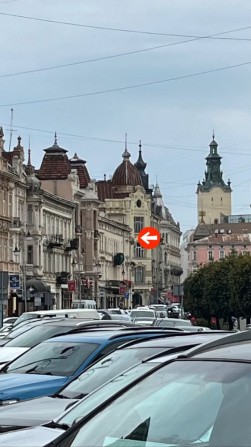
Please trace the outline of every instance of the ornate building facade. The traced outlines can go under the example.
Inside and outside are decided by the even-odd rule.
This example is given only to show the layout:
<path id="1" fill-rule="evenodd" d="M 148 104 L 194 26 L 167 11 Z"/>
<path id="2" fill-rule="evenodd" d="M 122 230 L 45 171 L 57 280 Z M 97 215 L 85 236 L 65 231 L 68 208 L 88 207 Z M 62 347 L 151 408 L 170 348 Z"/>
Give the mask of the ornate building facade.
<path id="1" fill-rule="evenodd" d="M 181 232 L 179 224 L 175 222 L 169 210 L 164 204 L 163 198 L 158 184 L 155 185 L 153 196 L 153 207 L 155 214 L 160 217 L 159 228 L 161 235 L 161 244 L 157 247 L 153 262 L 153 297 L 159 296 L 163 302 L 179 302 L 181 294 L 180 287 L 180 277 L 182 273 L 180 254 L 180 242 Z"/>
<path id="2" fill-rule="evenodd" d="M 95 298 L 99 307 L 116 307 L 122 303 L 127 307 L 155 302 L 171 287 L 173 268 L 179 264 L 178 243 L 180 235 L 179 227 L 173 220 L 171 215 L 158 196 L 156 187 L 154 197 L 153 190 L 150 186 L 140 142 L 138 159 L 135 164 L 131 163 L 126 143 L 122 161 L 115 171 L 111 180 L 98 181 L 92 180 L 86 166 L 86 162 L 75 154 L 73 158 L 68 158 L 68 151 L 58 145 L 56 134 L 53 145 L 44 150 L 44 155 L 39 169 L 35 169 L 31 162 L 31 152 L 29 148 L 27 164 L 20 136 L 17 145 L 11 152 L 4 151 L 3 132 L 0 128 L 0 247 L 1 253 L 0 270 L 8 274 L 8 283 L 4 290 L 6 303 L 9 307 L 9 313 L 30 310 L 70 307 L 72 299 Z M 158 250 L 145 250 L 137 243 L 138 231 L 147 226 L 157 227 L 162 235 L 162 243 Z M 159 287 L 156 295 L 156 272 L 161 272 Z M 69 288 L 69 282 L 74 282 L 74 289 Z M 11 274 L 16 275 L 16 281 L 11 279 Z"/>

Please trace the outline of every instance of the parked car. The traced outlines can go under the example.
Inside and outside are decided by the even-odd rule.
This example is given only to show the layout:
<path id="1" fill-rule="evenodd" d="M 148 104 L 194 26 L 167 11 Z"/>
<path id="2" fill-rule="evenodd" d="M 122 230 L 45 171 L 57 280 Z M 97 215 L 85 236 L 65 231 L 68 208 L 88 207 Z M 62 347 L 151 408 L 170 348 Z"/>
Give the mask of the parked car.
<path id="1" fill-rule="evenodd" d="M 194 445 L 216 447 L 250 447 L 251 428 L 250 423 L 251 397 L 251 344 L 250 331 L 234 334 L 206 345 L 197 347 L 175 359 L 168 359 L 156 368 L 148 371 L 144 375 L 124 387 L 122 383 L 119 391 L 111 396 L 95 411 L 84 415 L 83 420 L 75 421 L 75 425 L 53 442 L 54 447 L 65 447 L 114 446 L 125 447 L 147 446 L 190 447 Z M 46 446 L 52 446 L 52 442 Z"/>
<path id="2" fill-rule="evenodd" d="M 120 312 L 119 313 L 120 309 L 97 309 L 98 313 L 99 313 L 102 320 L 116 320 L 131 321 L 131 319 L 129 315 L 124 312 Z"/>
<path id="3" fill-rule="evenodd" d="M 154 322 L 156 318 L 156 314 L 155 309 L 143 308 L 144 307 L 140 308 L 141 307 L 134 309 L 133 309 L 130 314 L 130 317 L 132 321 L 136 324 L 149 325 L 153 325 Z"/>
<path id="4" fill-rule="evenodd" d="M 3 319 L 3 325 L 9 324 L 13 325 L 17 319 L 19 317 L 14 317 L 14 316 L 12 317 L 7 317 Z"/>
<path id="5" fill-rule="evenodd" d="M 0 446 L 11 447 L 42 447 L 48 442 L 62 446 L 55 439 L 76 424 L 76 428 L 80 427 L 77 421 L 92 413 L 95 416 L 98 412 L 107 402 L 111 402 L 118 396 L 125 393 L 127 389 L 132 387 L 136 383 L 143 380 L 152 371 L 157 371 L 161 366 L 177 356 L 180 352 L 192 345 L 211 340 L 216 340 L 230 334 L 217 333 L 219 334 L 200 334 L 171 336 L 150 341 L 134 343 L 130 346 L 122 348 L 116 352 L 126 352 L 126 350 L 137 350 L 139 345 L 143 345 L 147 348 L 162 344 L 173 345 L 163 352 L 159 352 L 146 360 L 142 361 L 133 367 L 128 368 L 105 384 L 98 388 L 77 404 L 73 405 L 60 416 L 49 423 L 45 424 L 41 427 L 33 427 L 28 429 L 24 429 L 1 435 L 0 438 Z M 18 423 L 12 429 L 17 429 L 22 417 L 19 413 L 22 407 L 25 403 L 13 405 L 0 411 L 0 419 L 8 423 L 13 416 L 12 412 L 14 409 L 14 417 L 13 424 Z M 93 368 L 90 368 L 90 376 L 86 370 L 85 378 L 91 385 L 91 380 Z M 102 372 L 98 373 L 99 362 L 93 372 L 102 375 Z M 96 426 L 96 430 L 104 432 L 104 427 Z M 137 439 L 133 438 L 135 444 L 129 444 L 133 447 L 138 445 Z M 108 430 L 112 425 L 112 418 L 107 426 Z M 158 389 L 158 381 L 154 385 L 154 390 Z M 2 425 L 1 431 L 10 429 Z M 30 401 L 30 406 L 40 400 Z M 123 414 L 123 420 L 127 418 L 127 414 Z M 96 445 L 111 445 L 105 443 Z M 89 441 L 88 447 L 93 444 Z M 101 369 L 104 371 L 104 364 Z M 122 442 L 122 446 L 127 445 Z M 167 411 L 168 414 L 173 412 Z M 25 410 L 23 415 L 25 418 Z M 184 344 L 188 343 L 185 347 Z M 182 395 L 181 400 L 183 403 Z"/>
<path id="6" fill-rule="evenodd" d="M 21 333 L 7 342 L 0 350 L 0 369 L 2 369 L 5 364 L 17 358 L 22 354 L 43 341 L 54 336 L 74 332 L 77 330 L 84 331 L 85 329 L 98 328 L 108 328 L 110 331 L 113 327 L 117 329 L 120 327 L 126 327 L 122 321 L 109 323 L 106 325 L 99 320 L 94 322 L 90 321 L 75 319 L 64 318 L 60 319 L 39 320 L 36 322 L 28 324 L 20 329 L 16 329 L 16 332 Z M 134 326 L 132 323 L 130 326 Z"/>
<path id="7" fill-rule="evenodd" d="M 133 330 L 130 328 L 122 328 L 117 330 L 113 329 L 96 331 L 85 331 L 81 333 L 81 329 L 76 329 L 74 333 L 59 336 L 51 338 L 37 345 L 3 368 L 0 372 L 0 405 L 15 401 L 19 401 L 36 397 L 50 395 L 55 393 L 64 385 L 68 383 L 77 376 L 96 360 L 113 351 L 119 346 L 130 340 L 162 336 L 166 331 L 156 330 Z"/>

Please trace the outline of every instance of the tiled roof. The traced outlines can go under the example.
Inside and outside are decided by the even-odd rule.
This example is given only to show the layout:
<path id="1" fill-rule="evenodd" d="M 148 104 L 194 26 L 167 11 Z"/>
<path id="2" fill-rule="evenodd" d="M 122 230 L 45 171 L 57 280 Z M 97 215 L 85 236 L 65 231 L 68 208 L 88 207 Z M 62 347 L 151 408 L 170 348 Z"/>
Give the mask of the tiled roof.
<path id="1" fill-rule="evenodd" d="M 42 161 L 41 167 L 38 172 L 38 178 L 41 180 L 48 180 L 67 179 L 70 173 L 71 169 L 69 161 L 67 155 L 64 153 L 50 153 L 46 152 Z"/>
<path id="2" fill-rule="evenodd" d="M 196 229 L 193 236 L 193 240 L 199 240 L 203 238 L 208 237 L 215 234 L 215 232 L 222 235 L 227 234 L 244 234 L 251 233 L 251 222 L 240 222 L 236 223 L 221 223 L 208 225 L 204 223 L 199 224 Z"/>
<path id="3" fill-rule="evenodd" d="M 234 245 L 239 244 L 243 245 L 251 243 L 251 233 L 244 234 L 233 233 L 231 234 L 214 234 L 210 236 L 206 237 L 203 238 L 195 242 L 189 244 L 204 245 L 202 244 L 221 245 Z"/>
<path id="4" fill-rule="evenodd" d="M 73 158 L 70 161 L 70 165 L 72 169 L 76 169 L 78 173 L 80 188 L 86 188 L 90 182 L 91 180 L 86 165 L 85 167 L 86 161 L 81 159 L 75 154 Z"/>
<path id="5" fill-rule="evenodd" d="M 105 181 L 106 180 L 102 180 L 97 182 L 96 181 L 97 191 L 97 192 L 99 200 L 104 202 L 106 200 L 104 199 L 113 198 L 112 189 L 112 184 L 111 180 Z"/>

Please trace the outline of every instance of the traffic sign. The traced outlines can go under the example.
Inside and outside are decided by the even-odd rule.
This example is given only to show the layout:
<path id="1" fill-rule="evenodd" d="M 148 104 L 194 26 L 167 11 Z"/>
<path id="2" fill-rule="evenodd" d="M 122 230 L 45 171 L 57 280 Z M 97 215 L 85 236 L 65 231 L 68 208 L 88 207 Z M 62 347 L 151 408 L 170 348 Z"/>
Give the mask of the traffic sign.
<path id="1" fill-rule="evenodd" d="M 69 280 L 68 283 L 68 291 L 71 292 L 75 292 L 76 290 L 76 284 L 75 280 Z"/>
<path id="2" fill-rule="evenodd" d="M 20 279 L 18 274 L 12 274 L 10 275 L 9 276 L 9 280 L 10 288 L 15 289 L 19 289 L 20 285 Z"/>
<path id="3" fill-rule="evenodd" d="M 152 227 L 145 227 L 139 232 L 138 237 L 138 242 L 143 248 L 148 249 L 153 249 L 157 247 L 160 243 L 161 236 L 159 232 L 156 228 Z"/>

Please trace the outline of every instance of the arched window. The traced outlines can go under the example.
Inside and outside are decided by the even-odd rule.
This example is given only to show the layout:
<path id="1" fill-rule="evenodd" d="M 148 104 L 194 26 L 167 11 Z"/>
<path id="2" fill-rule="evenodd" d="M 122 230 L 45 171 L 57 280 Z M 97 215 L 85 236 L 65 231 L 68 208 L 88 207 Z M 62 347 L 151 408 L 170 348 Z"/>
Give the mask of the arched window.
<path id="1" fill-rule="evenodd" d="M 218 224 L 218 222 L 219 224 L 218 219 L 214 219 L 214 224 Z"/>
<path id="2" fill-rule="evenodd" d="M 135 273 L 134 271 L 135 276 L 134 281 L 135 279 L 135 284 L 140 284 L 144 283 L 145 270 L 144 267 L 140 266 L 139 266 L 135 268 Z"/>
<path id="3" fill-rule="evenodd" d="M 166 266 L 167 262 L 167 254 L 165 251 L 164 256 L 164 263 Z"/>

